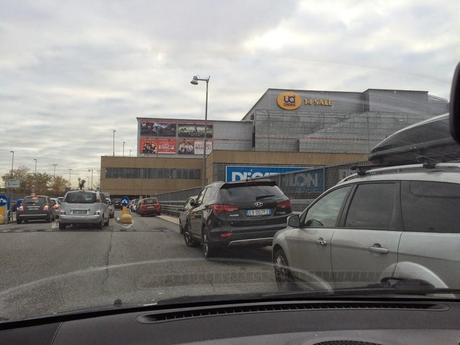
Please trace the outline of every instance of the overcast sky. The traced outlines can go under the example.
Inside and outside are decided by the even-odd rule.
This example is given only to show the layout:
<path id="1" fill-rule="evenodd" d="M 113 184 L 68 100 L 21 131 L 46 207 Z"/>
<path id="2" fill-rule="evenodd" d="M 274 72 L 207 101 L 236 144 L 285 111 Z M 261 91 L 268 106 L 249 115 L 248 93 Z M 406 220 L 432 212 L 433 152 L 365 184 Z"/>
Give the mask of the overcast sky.
<path id="1" fill-rule="evenodd" d="M 15 150 L 15 166 L 26 166 L 33 169 L 33 158 L 38 158 L 38 171 L 53 173 L 52 164 L 57 163 L 57 173 L 67 177 L 69 168 L 73 169 L 73 176 L 87 177 L 89 168 L 100 169 L 100 156 L 112 153 L 112 129 L 117 129 L 117 152 L 121 154 L 121 142 L 126 140 L 126 153 L 136 150 L 136 116 L 202 118 L 204 109 L 204 85 L 192 86 L 189 82 L 193 75 L 210 76 L 209 118 L 239 120 L 268 88 L 362 91 L 368 88 L 394 88 L 427 90 L 437 96 L 448 97 L 451 77 L 455 65 L 460 59 L 460 1 L 342 1 L 247 0 L 165 1 L 154 0 L 136 1 L 115 0 L 41 1 L 0 0 L 0 173 L 4 174 L 11 166 L 11 150 Z"/>

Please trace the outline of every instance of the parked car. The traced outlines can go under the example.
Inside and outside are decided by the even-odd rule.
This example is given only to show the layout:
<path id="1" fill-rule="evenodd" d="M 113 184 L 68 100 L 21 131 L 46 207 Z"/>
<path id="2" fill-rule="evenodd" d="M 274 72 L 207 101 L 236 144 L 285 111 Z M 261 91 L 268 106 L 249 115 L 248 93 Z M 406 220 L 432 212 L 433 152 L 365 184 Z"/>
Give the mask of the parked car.
<path id="1" fill-rule="evenodd" d="M 109 216 L 110 218 L 114 218 L 115 211 L 115 207 L 114 207 L 113 203 L 110 198 L 106 198 L 105 200 L 109 211 Z"/>
<path id="2" fill-rule="evenodd" d="M 136 212 L 137 208 L 138 199 L 132 199 L 134 200 L 130 200 L 130 202 L 128 206 L 131 212 Z"/>
<path id="3" fill-rule="evenodd" d="M 137 207 L 137 213 L 141 216 L 152 215 L 157 216 L 161 214 L 161 206 L 157 198 L 151 197 L 147 197 L 149 198 L 144 198 L 139 200 Z"/>
<path id="4" fill-rule="evenodd" d="M 186 225 L 189 221 L 189 217 L 191 209 L 193 208 L 192 203 L 193 205 L 196 201 L 197 196 L 192 196 L 187 199 L 185 203 L 183 208 L 180 210 L 179 217 L 179 223 L 180 233 L 183 234 Z"/>
<path id="5" fill-rule="evenodd" d="M 62 203 L 61 212 L 59 219 L 59 229 L 64 230 L 67 225 L 76 224 L 89 224 L 97 226 L 100 229 L 109 224 L 110 217 L 109 212 L 110 212 L 103 193 L 95 191 L 76 190 L 67 192 L 64 198 L 64 202 Z"/>
<path id="6" fill-rule="evenodd" d="M 186 246 L 193 246 L 201 243 L 204 256 L 207 258 L 216 255 L 220 247 L 231 246 L 242 246 L 247 245 L 266 246 L 271 245 L 274 234 L 285 227 L 287 217 L 291 212 L 291 204 L 289 199 L 273 181 L 258 180 L 243 182 L 215 182 L 205 187 L 199 194 L 195 202 L 190 205 L 194 208 L 190 211 L 190 222 L 187 223 L 183 233 Z"/>
<path id="7" fill-rule="evenodd" d="M 304 283 L 312 287 L 341 288 L 364 286 L 371 284 L 379 284 L 390 279 L 417 279 L 437 287 L 456 287 L 460 282 L 458 272 L 460 240 L 458 214 L 460 207 L 460 163 L 442 163 L 434 165 L 413 165 L 374 169 L 348 177 L 316 199 L 300 216 L 292 215 L 285 230 L 278 232 L 273 243 L 273 258 L 276 280 L 282 286 L 286 287 L 293 283 Z"/>
<path id="8" fill-rule="evenodd" d="M 30 220 L 44 220 L 48 222 L 54 221 L 55 217 L 55 213 L 53 209 L 54 204 L 48 196 L 42 195 L 34 195 L 30 196 L 26 196 L 23 200 L 20 206 L 17 207 L 16 212 L 16 220 L 19 225 L 23 222 L 27 223 Z"/>

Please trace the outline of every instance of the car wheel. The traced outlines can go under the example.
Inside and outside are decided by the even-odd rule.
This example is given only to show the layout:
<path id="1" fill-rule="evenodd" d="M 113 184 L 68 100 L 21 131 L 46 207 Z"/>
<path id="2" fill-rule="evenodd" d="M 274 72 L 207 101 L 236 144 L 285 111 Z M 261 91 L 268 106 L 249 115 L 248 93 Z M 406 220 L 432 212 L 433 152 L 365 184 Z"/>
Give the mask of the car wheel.
<path id="1" fill-rule="evenodd" d="M 287 291 L 295 290 L 296 285 L 295 280 L 293 276 L 291 270 L 290 272 L 288 261 L 284 252 L 282 249 L 279 248 L 274 251 L 273 260 L 275 279 L 280 290 L 289 290 Z"/>
<path id="2" fill-rule="evenodd" d="M 103 229 L 104 225 L 104 219 L 102 218 L 100 222 L 97 224 L 97 228 L 101 230 Z"/>
<path id="3" fill-rule="evenodd" d="M 202 250 L 203 254 L 206 259 L 211 258 L 216 256 L 216 249 L 214 245 L 209 242 L 209 240 L 208 236 L 203 229 L 202 234 Z"/>
<path id="4" fill-rule="evenodd" d="M 193 238 L 189 224 L 187 224 L 183 231 L 184 240 L 187 247 L 195 247 L 197 244 L 196 240 Z"/>
<path id="5" fill-rule="evenodd" d="M 17 218 L 16 222 L 18 223 L 16 224 L 21 224 L 22 222 L 22 220 L 21 219 Z"/>
<path id="6" fill-rule="evenodd" d="M 52 217 L 50 215 L 48 216 L 47 217 L 45 220 L 48 224 L 49 223 L 52 221 Z"/>
<path id="7" fill-rule="evenodd" d="M 108 219 L 107 217 L 107 221 L 103 224 L 106 226 L 108 226 L 110 221 L 110 217 Z"/>
<path id="8" fill-rule="evenodd" d="M 65 230 L 66 226 L 65 224 L 61 223 L 59 223 L 59 230 Z"/>

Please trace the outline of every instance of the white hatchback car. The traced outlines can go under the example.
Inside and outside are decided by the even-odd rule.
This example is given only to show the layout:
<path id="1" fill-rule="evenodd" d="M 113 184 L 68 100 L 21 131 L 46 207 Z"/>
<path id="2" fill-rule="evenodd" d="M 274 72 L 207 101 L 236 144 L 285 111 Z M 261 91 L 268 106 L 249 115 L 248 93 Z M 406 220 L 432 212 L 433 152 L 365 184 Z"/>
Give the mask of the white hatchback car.
<path id="1" fill-rule="evenodd" d="M 437 288 L 460 287 L 460 163 L 441 163 L 434 165 L 412 165 L 373 169 L 349 176 L 324 193 L 305 209 L 301 215 L 293 215 L 288 220 L 288 227 L 276 234 L 273 243 L 273 258 L 276 280 L 281 285 L 302 282 L 315 289 L 331 289 L 369 286 L 390 279 L 396 280 L 421 281 Z"/>

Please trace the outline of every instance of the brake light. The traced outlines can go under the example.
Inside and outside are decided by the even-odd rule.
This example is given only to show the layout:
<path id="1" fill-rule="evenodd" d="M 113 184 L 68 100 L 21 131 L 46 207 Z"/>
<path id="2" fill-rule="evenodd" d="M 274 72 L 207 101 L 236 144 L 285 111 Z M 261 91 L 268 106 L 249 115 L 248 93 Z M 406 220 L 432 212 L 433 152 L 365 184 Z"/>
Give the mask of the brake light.
<path id="1" fill-rule="evenodd" d="M 277 204 L 277 208 L 286 209 L 290 209 L 291 207 L 291 203 L 289 199 L 287 200 L 282 201 L 278 203 Z"/>
<path id="2" fill-rule="evenodd" d="M 214 204 L 210 206 L 213 211 L 214 214 L 219 214 L 233 212 L 239 210 L 239 207 L 237 206 L 225 204 Z"/>
<path id="3" fill-rule="evenodd" d="M 48 207 L 49 209 L 48 205 L 44 205 L 43 208 L 44 211 L 48 211 Z"/>
<path id="4" fill-rule="evenodd" d="M 221 232 L 220 236 L 223 240 L 224 239 L 228 238 L 232 236 L 232 232 L 229 232 L 227 231 L 222 233 Z"/>

